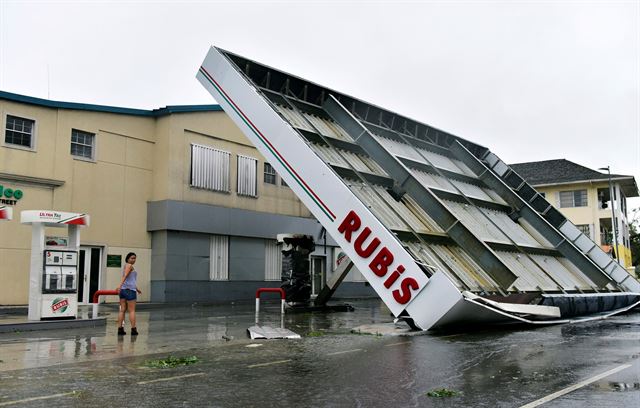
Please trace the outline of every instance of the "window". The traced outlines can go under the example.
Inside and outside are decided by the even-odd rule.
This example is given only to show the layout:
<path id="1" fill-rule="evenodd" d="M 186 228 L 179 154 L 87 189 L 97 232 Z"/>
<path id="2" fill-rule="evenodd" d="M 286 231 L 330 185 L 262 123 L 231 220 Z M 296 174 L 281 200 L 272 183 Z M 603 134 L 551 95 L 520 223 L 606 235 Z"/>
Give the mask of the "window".
<path id="1" fill-rule="evenodd" d="M 30 148 L 34 148 L 34 129 L 35 121 L 33 120 L 7 115 L 6 119 L 5 138 L 5 143 Z"/>
<path id="2" fill-rule="evenodd" d="M 210 241 L 210 280 L 215 281 L 224 281 L 229 280 L 228 265 L 229 243 L 229 237 L 220 235 L 212 235 Z"/>
<path id="3" fill-rule="evenodd" d="M 238 155 L 237 160 L 237 191 L 239 195 L 254 197 L 257 197 L 257 160 L 253 158 L 244 156 Z"/>
<path id="4" fill-rule="evenodd" d="M 276 240 L 265 240 L 265 281 L 281 281 L 282 259 L 281 252 Z"/>
<path id="5" fill-rule="evenodd" d="M 573 207 L 587 207 L 587 190 L 562 191 L 559 193 L 560 201 L 560 208 Z"/>
<path id="6" fill-rule="evenodd" d="M 72 129 L 71 138 L 71 155 L 83 158 L 93 159 L 95 138 L 95 134 L 82 131 L 74 129 Z"/>
<path id="7" fill-rule="evenodd" d="M 544 198 L 546 198 L 546 194 L 547 193 L 543 192 L 538 193 Z"/>
<path id="8" fill-rule="evenodd" d="M 230 160 L 230 153 L 207 146 L 191 144 L 191 176 L 190 185 L 194 187 L 215 191 L 230 192 L 230 176 L 229 172 Z"/>
<path id="9" fill-rule="evenodd" d="M 271 164 L 265 162 L 264 165 L 264 183 L 276 185 L 276 174 L 275 170 Z"/>
<path id="10" fill-rule="evenodd" d="M 582 225 L 576 225 L 577 229 L 588 237 L 591 237 L 590 232 L 590 225 L 586 224 Z"/>
<path id="11" fill-rule="evenodd" d="M 280 182 L 281 186 L 289 187 L 288 186 L 288 185 L 280 176 Z"/>

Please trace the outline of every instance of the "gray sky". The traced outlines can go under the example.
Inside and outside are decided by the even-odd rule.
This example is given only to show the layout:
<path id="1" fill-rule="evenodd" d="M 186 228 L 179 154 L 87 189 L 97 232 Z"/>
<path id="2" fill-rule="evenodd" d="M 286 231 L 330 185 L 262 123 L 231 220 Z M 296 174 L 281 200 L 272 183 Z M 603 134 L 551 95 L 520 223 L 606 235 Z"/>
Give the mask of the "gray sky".
<path id="1" fill-rule="evenodd" d="M 244 2 L 194 1 L 188 2 L 152 1 L 24 1 L 0 0 L 0 90 L 55 100 L 150 109 L 169 105 L 214 103 L 194 76 L 208 49 L 212 44 L 378 105 L 486 146 L 508 163 L 564 158 L 594 169 L 610 164 L 613 173 L 633 175 L 640 183 L 640 1 L 388 1 Z M 640 207 L 640 199 L 633 199 L 629 206 Z"/>

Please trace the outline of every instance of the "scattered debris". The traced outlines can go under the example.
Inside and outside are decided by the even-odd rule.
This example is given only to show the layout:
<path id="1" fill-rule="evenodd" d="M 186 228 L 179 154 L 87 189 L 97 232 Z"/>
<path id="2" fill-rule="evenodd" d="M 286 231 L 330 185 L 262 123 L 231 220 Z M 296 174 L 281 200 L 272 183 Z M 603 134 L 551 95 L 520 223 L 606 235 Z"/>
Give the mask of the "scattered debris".
<path id="1" fill-rule="evenodd" d="M 263 346 L 263 344 L 257 343 L 253 343 L 248 345 L 244 346 L 247 348 L 254 348 Z"/>
<path id="2" fill-rule="evenodd" d="M 200 360 L 195 356 L 183 357 L 179 358 L 171 356 L 169 356 L 165 359 L 155 360 L 150 360 L 144 363 L 147 367 L 158 368 L 171 368 L 183 365 L 188 365 L 197 363 Z"/>
<path id="3" fill-rule="evenodd" d="M 435 389 L 427 393 L 427 396 L 432 397 L 440 398 L 447 397 L 452 397 L 458 395 L 456 391 L 444 388 L 439 388 L 441 389 Z"/>

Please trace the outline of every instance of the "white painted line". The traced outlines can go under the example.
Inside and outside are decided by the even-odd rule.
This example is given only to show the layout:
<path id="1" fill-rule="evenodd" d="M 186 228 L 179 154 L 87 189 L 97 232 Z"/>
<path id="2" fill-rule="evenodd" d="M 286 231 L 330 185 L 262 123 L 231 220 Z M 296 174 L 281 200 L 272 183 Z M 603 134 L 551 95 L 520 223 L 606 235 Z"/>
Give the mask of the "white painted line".
<path id="1" fill-rule="evenodd" d="M 631 364 L 625 364 L 590 378 L 582 381 L 572 386 L 566 388 L 554 393 L 532 402 L 522 406 L 519 408 L 531 408 L 539 406 L 552 400 L 569 393 L 608 376 L 628 368 L 632 366 Z"/>
<path id="2" fill-rule="evenodd" d="M 362 349 L 355 349 L 351 350 L 342 351 L 338 352 L 330 353 L 327 354 L 328 356 L 335 355 L 343 354 L 348 353 L 360 351 L 362 351 Z"/>
<path id="3" fill-rule="evenodd" d="M 158 382 L 169 381 L 177 379 L 187 378 L 192 377 L 205 375 L 204 371 L 201 373 L 197 373 L 189 374 L 178 376 L 169 377 L 156 379 L 154 380 L 142 381 L 136 383 L 139 385 L 148 384 Z"/>
<path id="4" fill-rule="evenodd" d="M 18 404 L 35 401 L 68 396 L 76 394 L 76 393 L 77 392 L 73 391 L 72 392 L 56 394 L 45 396 L 28 398 L 20 400 L 2 402 L 1 401 L 0 406 L 6 406 Z"/>
<path id="5" fill-rule="evenodd" d="M 389 344 L 385 345 L 386 347 L 402 345 L 406 344 L 410 344 L 412 342 L 408 341 L 404 341 L 406 342 L 401 342 Z"/>
<path id="6" fill-rule="evenodd" d="M 293 361 L 290 359 L 286 360 L 274 361 L 272 362 L 255 364 L 247 366 L 247 368 L 251 368 L 267 366 L 272 365 L 285 363 Z"/>

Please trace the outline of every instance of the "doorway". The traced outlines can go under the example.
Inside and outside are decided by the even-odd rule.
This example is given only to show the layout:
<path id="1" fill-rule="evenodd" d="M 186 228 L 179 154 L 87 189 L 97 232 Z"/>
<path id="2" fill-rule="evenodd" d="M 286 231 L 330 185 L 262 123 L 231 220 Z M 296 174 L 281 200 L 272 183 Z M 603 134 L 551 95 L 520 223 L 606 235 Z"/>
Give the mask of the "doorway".
<path id="1" fill-rule="evenodd" d="M 325 271 L 325 257 L 321 256 L 311 256 L 311 275 L 312 289 L 311 296 L 317 296 L 325 285 L 326 278 Z"/>
<path id="2" fill-rule="evenodd" d="M 99 288 L 102 260 L 102 247 L 95 247 L 81 246 L 79 251 L 78 262 L 78 297 L 77 299 L 79 304 L 88 304 L 92 302 L 93 295 Z"/>

